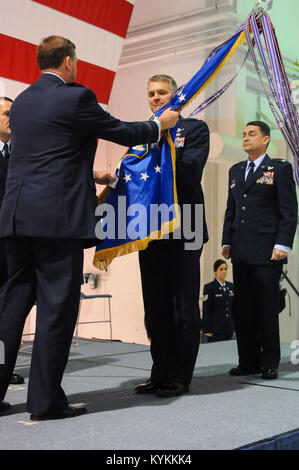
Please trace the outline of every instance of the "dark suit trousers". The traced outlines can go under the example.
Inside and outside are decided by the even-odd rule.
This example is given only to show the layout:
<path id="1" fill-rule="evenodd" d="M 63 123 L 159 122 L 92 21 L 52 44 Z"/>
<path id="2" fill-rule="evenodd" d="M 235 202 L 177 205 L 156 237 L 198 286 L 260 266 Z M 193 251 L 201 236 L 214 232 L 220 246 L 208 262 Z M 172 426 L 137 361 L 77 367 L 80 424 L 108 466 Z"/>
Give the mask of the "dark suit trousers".
<path id="1" fill-rule="evenodd" d="M 258 266 L 239 263 L 233 263 L 233 271 L 235 298 L 234 303 L 234 317 L 236 330 L 239 360 L 240 367 L 252 367 L 261 366 L 265 368 L 278 368 L 280 357 L 279 316 L 278 310 L 279 292 L 279 281 L 282 270 L 282 263 L 276 262 L 269 266 Z"/>
<path id="2" fill-rule="evenodd" d="M 0 288 L 4 285 L 7 280 L 8 273 L 7 270 L 7 259 L 5 248 L 5 241 L 4 239 L 0 239 Z"/>
<path id="3" fill-rule="evenodd" d="M 145 313 L 145 323 L 148 335 L 151 340 L 150 348 L 153 362 L 151 377 L 152 381 L 157 383 L 169 380 L 189 385 L 191 381 L 200 343 L 200 323 L 199 300 L 200 276 L 200 258 L 201 250 L 195 251 L 185 251 L 183 243 L 175 242 L 166 244 L 155 242 L 145 250 L 139 252 L 143 297 Z"/>
<path id="4" fill-rule="evenodd" d="M 4 397 L 15 365 L 25 321 L 36 299 L 37 302 L 36 330 L 32 354 L 27 403 L 29 412 L 36 414 L 50 413 L 59 411 L 67 406 L 67 399 L 61 387 L 63 373 L 66 366 L 74 329 L 78 313 L 82 275 L 83 255 L 83 246 L 81 240 L 72 240 L 37 238 L 14 237 L 6 239 L 6 246 L 8 266 L 8 281 L 0 290 L 0 339 L 5 345 L 5 365 L 0 365 L 0 402 Z"/>

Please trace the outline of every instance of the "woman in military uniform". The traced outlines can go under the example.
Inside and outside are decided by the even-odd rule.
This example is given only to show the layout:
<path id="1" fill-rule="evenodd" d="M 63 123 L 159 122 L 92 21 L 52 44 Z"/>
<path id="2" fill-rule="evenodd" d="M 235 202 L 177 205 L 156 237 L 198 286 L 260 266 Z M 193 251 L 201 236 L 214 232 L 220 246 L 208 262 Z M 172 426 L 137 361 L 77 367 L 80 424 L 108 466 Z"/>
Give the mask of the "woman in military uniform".
<path id="1" fill-rule="evenodd" d="M 227 263 L 223 260 L 219 259 L 214 264 L 215 280 L 209 283 L 204 285 L 203 296 L 203 315 L 202 322 L 203 332 L 206 336 L 208 342 L 212 342 L 228 340 L 232 339 L 234 328 L 232 313 L 232 306 L 234 295 L 233 284 L 227 281 L 226 280 L 227 272 L 228 268 Z"/>

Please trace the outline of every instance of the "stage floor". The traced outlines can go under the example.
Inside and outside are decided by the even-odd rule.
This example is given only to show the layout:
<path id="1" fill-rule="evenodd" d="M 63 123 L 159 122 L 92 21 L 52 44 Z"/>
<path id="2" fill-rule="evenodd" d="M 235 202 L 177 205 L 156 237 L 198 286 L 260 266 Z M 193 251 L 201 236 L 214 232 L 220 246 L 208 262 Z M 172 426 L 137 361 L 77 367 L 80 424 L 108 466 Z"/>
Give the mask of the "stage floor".
<path id="1" fill-rule="evenodd" d="M 267 439 L 299 428 L 299 365 L 291 364 L 291 344 L 281 343 L 282 357 L 278 380 L 264 381 L 260 376 L 232 377 L 228 374 L 229 369 L 236 365 L 237 351 L 235 341 L 201 344 L 197 360 L 195 372 L 189 393 L 177 398 L 160 399 L 153 395 L 139 395 L 134 393 L 134 387 L 149 377 L 151 365 L 151 357 L 147 346 L 127 343 L 80 340 L 78 346 L 72 346 L 68 364 L 63 381 L 63 387 L 71 403 L 86 403 L 89 412 L 85 415 L 71 419 L 31 422 L 26 409 L 26 401 L 31 345 L 27 343 L 20 351 L 15 371 L 22 373 L 26 379 L 25 385 L 10 386 L 5 399 L 14 405 L 14 413 L 0 418 L 1 430 L 0 449 L 53 450 L 176 450 L 225 450 L 242 448 L 251 443 Z"/>

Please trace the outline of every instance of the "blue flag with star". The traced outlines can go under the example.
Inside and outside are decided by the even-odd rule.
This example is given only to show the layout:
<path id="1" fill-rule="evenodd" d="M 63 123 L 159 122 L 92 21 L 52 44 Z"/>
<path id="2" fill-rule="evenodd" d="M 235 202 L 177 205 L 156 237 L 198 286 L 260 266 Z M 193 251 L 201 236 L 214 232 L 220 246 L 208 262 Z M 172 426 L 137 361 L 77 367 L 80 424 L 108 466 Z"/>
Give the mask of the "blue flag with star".
<path id="1" fill-rule="evenodd" d="M 145 249 L 151 240 L 159 239 L 180 226 L 179 208 L 177 204 L 177 198 L 175 178 L 175 151 L 174 142 L 177 126 L 167 134 L 167 145 L 149 144 L 140 145 L 130 149 L 123 157 L 116 171 L 118 181 L 115 189 L 110 188 L 106 194 L 101 196 L 105 198 L 105 202 L 98 206 L 98 214 L 102 217 L 96 229 L 97 237 L 104 239 L 97 247 L 94 259 L 94 264 L 101 269 L 106 268 L 115 257 L 130 253 L 141 249 Z"/>
<path id="2" fill-rule="evenodd" d="M 159 144 L 145 144 L 130 148 L 121 160 L 116 171 L 118 181 L 115 188 L 106 188 L 98 199 L 105 199 L 105 203 L 98 205 L 97 215 L 101 216 L 101 221 L 97 224 L 96 233 L 99 241 L 93 261 L 94 265 L 100 269 L 106 269 L 115 257 L 147 248 L 151 240 L 160 239 L 180 227 L 180 216 L 177 197 L 175 160 L 176 162 L 175 143 L 178 123 L 174 128 L 170 129 Z M 203 65 L 190 81 L 175 93 L 167 104 L 160 109 L 155 116 L 159 117 L 167 106 L 173 109 L 183 108 L 189 104 L 208 84 L 215 77 L 237 48 L 241 45 L 245 38 L 242 26 L 230 39 L 212 51 Z"/>

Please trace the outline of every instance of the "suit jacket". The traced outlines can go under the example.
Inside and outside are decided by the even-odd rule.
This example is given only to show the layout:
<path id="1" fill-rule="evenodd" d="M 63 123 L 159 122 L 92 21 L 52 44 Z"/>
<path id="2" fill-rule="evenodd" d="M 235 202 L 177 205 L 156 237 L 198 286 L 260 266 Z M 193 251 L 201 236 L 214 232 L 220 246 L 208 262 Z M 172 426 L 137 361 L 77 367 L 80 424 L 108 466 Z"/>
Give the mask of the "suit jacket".
<path id="1" fill-rule="evenodd" d="M 2 207 L 1 206 L 5 190 L 6 177 L 7 175 L 8 161 L 2 154 L 0 151 L 0 208 Z M 0 261 L 4 261 L 6 260 L 6 256 L 4 244 L 4 240 L 0 239 Z"/>
<path id="2" fill-rule="evenodd" d="M 2 152 L 0 152 L 0 208 L 1 206 L 5 190 L 5 186 L 6 180 L 7 175 L 8 161 L 2 154 Z"/>
<path id="3" fill-rule="evenodd" d="M 10 110 L 10 122 L 12 146 L 5 193 L 0 215 L 0 237 L 12 235 L 57 238 L 85 239 L 85 246 L 91 246 L 99 242 L 95 238 L 95 227 L 96 223 L 95 212 L 97 201 L 95 185 L 92 172 L 98 137 L 129 147 L 146 142 L 152 143 L 158 141 L 158 126 L 153 122 L 139 122 L 131 123 L 123 122 L 111 116 L 98 105 L 95 94 L 88 88 L 75 84 L 67 85 L 57 76 L 50 74 L 42 74 L 38 80 L 16 98 Z"/>
<path id="4" fill-rule="evenodd" d="M 195 208 L 196 204 L 203 204 L 203 241 L 205 244 L 208 240 L 208 233 L 205 215 L 204 202 L 204 196 L 201 184 L 202 176 L 204 167 L 208 158 L 210 141 L 209 138 L 209 129 L 206 123 L 201 120 L 180 117 L 175 141 L 176 155 L 176 181 L 178 201 L 181 211 L 181 218 L 182 240 L 188 242 L 193 241 L 183 237 L 184 215 L 183 204 L 190 204 L 191 224 L 190 231 L 194 233 L 195 227 Z M 151 242 L 151 246 L 158 244 L 165 244 L 169 242 L 181 242 L 181 240 L 174 239 L 171 233 L 168 239 Z"/>
<path id="5" fill-rule="evenodd" d="M 243 262 L 254 265 L 271 265 L 271 256 L 275 244 L 292 247 L 296 229 L 298 208 L 294 178 L 291 164 L 282 159 L 271 159 L 267 154 L 254 174 L 245 180 L 246 161 L 238 163 L 229 170 L 229 183 L 228 198 L 223 230 L 222 245 L 231 245 L 231 254 L 232 262 Z"/>
<path id="6" fill-rule="evenodd" d="M 234 288 L 233 284 L 227 281 L 225 282 L 226 288 L 224 292 L 219 282 L 216 280 L 204 285 L 203 296 L 203 316 L 202 321 L 203 331 L 206 333 L 221 334 L 233 332 L 234 328 L 232 313 L 232 306 L 234 298 Z"/>

